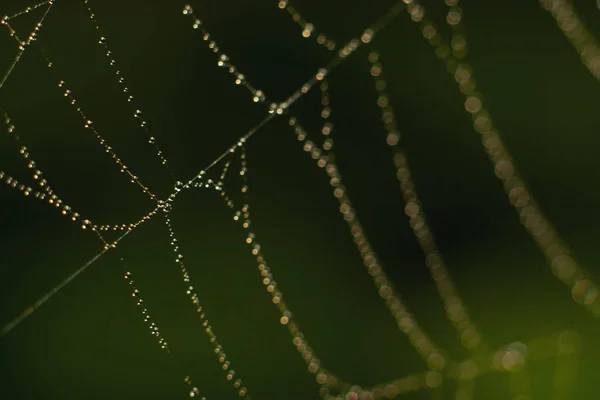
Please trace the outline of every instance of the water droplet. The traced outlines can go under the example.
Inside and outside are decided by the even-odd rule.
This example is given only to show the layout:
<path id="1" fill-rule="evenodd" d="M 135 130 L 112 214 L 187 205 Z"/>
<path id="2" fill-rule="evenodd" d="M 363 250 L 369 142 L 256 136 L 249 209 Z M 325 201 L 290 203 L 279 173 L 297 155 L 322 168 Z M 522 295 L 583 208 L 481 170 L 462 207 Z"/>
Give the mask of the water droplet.
<path id="1" fill-rule="evenodd" d="M 364 43 L 368 43 L 371 41 L 374 34 L 374 31 L 371 29 L 366 29 L 363 34 L 361 38 L 362 42 Z"/>

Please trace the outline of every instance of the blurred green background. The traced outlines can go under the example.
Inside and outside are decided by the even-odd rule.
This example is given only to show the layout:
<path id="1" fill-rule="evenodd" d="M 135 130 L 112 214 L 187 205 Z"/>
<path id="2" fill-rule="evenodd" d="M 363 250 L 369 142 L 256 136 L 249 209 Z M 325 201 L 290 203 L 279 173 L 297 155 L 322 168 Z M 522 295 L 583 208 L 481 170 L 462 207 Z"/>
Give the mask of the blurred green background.
<path id="1" fill-rule="evenodd" d="M 599 323 L 572 301 L 569 291 L 555 279 L 538 249 L 519 223 L 473 129 L 456 85 L 408 15 L 403 13 L 366 48 L 359 49 L 329 76 L 336 159 L 367 235 L 400 293 L 427 333 L 457 361 L 466 356 L 442 306 L 403 211 L 404 206 L 383 129 L 367 55 L 374 48 L 380 52 L 409 163 L 426 212 L 454 280 L 468 310 L 492 348 L 572 329 L 582 334 L 582 351 L 571 399 L 594 399 L 599 394 L 596 371 L 600 368 Z M 30 177 L 17 151 L 24 144 L 61 198 L 100 225 L 135 221 L 152 209 L 154 204 L 121 174 L 62 95 L 56 83 L 63 79 L 97 129 L 135 173 L 163 199 L 173 190 L 173 184 L 132 116 L 138 106 L 178 178 L 187 181 L 266 115 L 265 105 L 252 103 L 248 91 L 236 85 L 182 13 L 184 3 L 166 1 L 90 2 L 137 105 L 127 103 L 98 41 L 99 37 L 82 1 L 56 0 L 34 45 L 24 55 L 0 93 L 0 105 L 12 118 L 21 144 L 0 130 L 0 169 L 24 182 Z M 0 341 L 0 399 L 94 399 L 183 398 L 189 395 L 182 378 L 188 374 L 208 399 L 238 399 L 223 374 L 186 292 L 160 215 L 137 230 Z M 600 192 L 597 187 L 600 114 L 597 110 L 600 83 L 587 71 L 551 16 L 534 1 L 463 1 L 470 52 L 468 58 L 493 119 L 531 189 L 583 267 L 597 276 Z M 425 364 L 397 328 L 371 282 L 335 202 L 326 175 L 305 152 L 283 117 L 262 128 L 247 145 L 253 229 L 296 318 L 325 365 L 347 380 L 366 386 L 425 370 Z M 242 229 L 232 221 L 232 213 L 212 191 L 197 189 L 179 195 L 171 215 L 191 279 L 221 344 L 254 399 L 318 399 L 318 387 L 295 348 L 264 288 Z M 0 186 L 0 324 L 6 323 L 102 248 L 97 238 L 46 205 L 5 186 Z M 230 0 L 190 3 L 225 53 L 248 79 L 275 101 L 282 101 L 334 56 L 308 38 L 275 1 Z M 395 2 L 299 1 L 292 3 L 304 16 L 341 45 L 385 13 Z M 124 258 L 157 325 L 173 351 L 168 357 L 160 349 L 131 298 L 120 258 Z M 535 400 L 552 398 L 555 361 L 530 363 Z M 506 374 L 491 374 L 477 380 L 475 399 L 511 399 Z M 301 99 L 291 110 L 313 132 L 320 126 L 320 102 L 317 89 Z M 600 14 L 592 0 L 572 2 L 598 38 Z M 0 71 L 5 72 L 17 53 L 15 41 L 4 31 L 0 36 Z M 43 7 L 10 22 L 17 32 L 29 32 L 44 11 Z M 443 1 L 422 1 L 445 34 Z M 7 0 L 0 5 L 0 14 L 11 14 L 31 4 Z M 455 384 L 448 382 L 437 396 L 451 399 Z M 431 393 L 423 391 L 399 397 L 406 399 L 431 398 Z M 54 62 L 48 69 L 40 49 Z"/>

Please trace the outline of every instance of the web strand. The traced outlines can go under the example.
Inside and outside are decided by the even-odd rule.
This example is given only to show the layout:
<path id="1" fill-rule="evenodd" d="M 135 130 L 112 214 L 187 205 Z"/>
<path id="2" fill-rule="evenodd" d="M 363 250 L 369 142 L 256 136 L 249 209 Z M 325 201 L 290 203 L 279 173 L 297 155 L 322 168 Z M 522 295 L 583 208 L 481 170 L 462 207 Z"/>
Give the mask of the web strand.
<path id="1" fill-rule="evenodd" d="M 474 78 L 474 69 L 465 61 L 459 61 L 453 53 L 451 47 L 446 44 L 434 24 L 425 17 L 425 7 L 416 0 L 413 0 L 407 9 L 412 19 L 420 25 L 423 35 L 436 50 L 437 55 L 443 62 L 458 84 L 460 92 L 466 97 L 464 108 L 472 117 L 474 130 L 481 134 L 482 144 L 494 168 L 495 175 L 502 183 L 510 203 L 516 211 L 520 221 L 546 258 L 555 277 L 569 288 L 575 301 L 582 305 L 596 317 L 600 317 L 600 292 L 588 273 L 576 262 L 551 222 L 543 213 L 517 168 L 508 150 L 504 145 L 498 130 L 494 125 L 489 111 L 484 105 L 481 94 L 477 90 Z M 457 42 L 450 44 L 456 49 Z M 459 48 L 462 42 L 458 42 Z"/>
<path id="2" fill-rule="evenodd" d="M 107 38 L 100 35 L 98 39 L 98 43 L 102 46 L 105 52 L 105 55 L 109 61 L 109 66 L 113 69 L 118 82 L 123 87 L 121 92 L 127 96 L 126 99 L 128 103 L 134 103 L 134 97 L 131 93 L 129 88 L 126 84 L 125 78 L 119 69 L 116 61 L 113 56 L 112 51 L 109 47 Z M 136 109 L 133 115 L 138 122 L 140 126 L 148 136 L 148 143 L 154 146 L 156 154 L 160 161 L 162 166 L 167 170 L 174 184 L 176 180 L 171 170 L 167 159 L 159 146 L 155 137 L 151 135 L 148 127 L 147 122 L 143 116 L 142 110 L 136 108 Z M 96 31 L 101 35 L 102 32 L 98 22 L 88 0 L 86 0 L 85 3 L 91 20 L 94 24 Z"/>
<path id="3" fill-rule="evenodd" d="M 105 247 L 98 253 L 79 268 L 61 282 L 55 286 L 26 309 L 10 322 L 4 326 L 0 332 L 0 339 L 20 324 L 35 311 L 37 310 L 61 290 L 70 283 L 94 263 L 99 259 L 130 233 L 132 231 L 128 231 L 123 234 L 114 242 L 114 246 Z"/>
<path id="4" fill-rule="evenodd" d="M 14 30 L 8 22 L 8 20 L 29 12 L 32 8 L 28 7 L 25 11 L 16 14 L 9 18 L 7 17 L 0 19 L 0 25 L 5 25 L 9 31 L 10 36 L 13 36 L 15 40 L 19 43 L 17 55 L 0 81 L 0 90 L 1 90 L 21 58 L 27 48 L 28 48 L 32 41 L 36 40 L 37 36 L 37 32 L 39 32 L 46 17 L 54 4 L 53 0 L 41 3 L 34 7 L 33 9 L 43 5 L 48 4 L 48 7 L 35 27 L 33 32 L 28 37 L 27 41 L 21 41 Z"/>
<path id="5" fill-rule="evenodd" d="M 151 335 L 156 337 L 160 349 L 166 352 L 170 360 L 172 360 L 172 354 L 168 344 L 160 332 L 158 325 L 150 315 L 149 311 L 141 295 L 141 291 L 133 278 L 133 274 L 128 269 L 123 258 L 120 259 L 123 265 L 124 273 L 124 278 L 131 288 L 131 296 L 135 303 L 136 307 L 140 309 L 140 313 L 143 317 L 143 319 L 149 330 Z M 190 391 L 189 394 L 190 397 L 200 397 L 200 390 L 193 383 L 189 375 L 187 375 L 183 380 L 186 385 L 188 385 Z M 206 398 L 202 396 L 201 400 L 206 400 Z"/>
<path id="6" fill-rule="evenodd" d="M 434 281 L 438 292 L 444 304 L 448 318 L 452 323 L 459 334 L 463 346 L 472 351 L 476 351 L 483 343 L 483 339 L 469 316 L 449 274 L 445 261 L 436 243 L 433 231 L 430 227 L 424 212 L 422 203 L 417 193 L 405 152 L 401 149 L 400 142 L 401 133 L 397 130 L 397 124 L 395 114 L 390 104 L 389 96 L 385 90 L 387 83 L 383 77 L 383 65 L 377 52 L 372 52 L 369 56 L 369 60 L 372 65 L 370 73 L 375 79 L 375 86 L 378 93 L 377 104 L 381 111 L 385 129 L 387 133 L 386 142 L 392 149 L 394 154 L 393 159 L 396 170 L 396 177 L 399 182 L 405 203 L 404 211 L 409 220 L 409 224 L 425 256 L 427 266 Z"/>
<path id="7" fill-rule="evenodd" d="M 584 65 L 595 78 L 600 82 L 600 46 L 592 33 L 588 29 L 575 10 L 571 1 L 559 0 L 539 0 L 541 7 L 550 13 L 565 36 L 576 50 L 579 54 Z"/>

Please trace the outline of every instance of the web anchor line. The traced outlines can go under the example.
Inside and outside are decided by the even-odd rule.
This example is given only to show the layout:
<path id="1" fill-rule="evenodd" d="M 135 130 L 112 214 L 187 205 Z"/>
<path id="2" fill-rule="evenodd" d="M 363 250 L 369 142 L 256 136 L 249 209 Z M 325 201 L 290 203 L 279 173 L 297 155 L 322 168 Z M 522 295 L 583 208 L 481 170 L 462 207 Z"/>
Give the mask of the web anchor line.
<path id="1" fill-rule="evenodd" d="M 83 272 L 110 250 L 116 247 L 116 244 L 126 237 L 126 236 L 133 231 L 127 231 L 115 241 L 113 246 L 105 247 L 103 249 L 70 275 L 37 300 L 32 305 L 28 307 L 9 323 L 3 326 L 2 330 L 0 332 L 0 338 L 2 338 L 21 323 L 29 316 L 38 309 Z"/>

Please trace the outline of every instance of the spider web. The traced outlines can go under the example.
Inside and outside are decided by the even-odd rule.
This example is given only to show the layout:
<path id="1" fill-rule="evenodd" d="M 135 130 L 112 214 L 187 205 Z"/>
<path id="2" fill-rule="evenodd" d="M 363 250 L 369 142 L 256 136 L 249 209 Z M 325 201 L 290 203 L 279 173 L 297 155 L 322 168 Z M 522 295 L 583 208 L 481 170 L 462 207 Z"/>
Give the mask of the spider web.
<path id="1" fill-rule="evenodd" d="M 163 198 L 154 192 L 144 176 L 130 169 L 104 137 L 66 82 L 59 79 L 57 86 L 81 123 L 112 160 L 122 174 L 152 202 L 149 211 L 133 221 L 103 224 L 67 203 L 54 190 L 34 155 L 14 133 L 20 128 L 7 111 L 3 116 L 3 131 L 26 168 L 23 178 L 2 171 L 4 186 L 46 202 L 102 241 L 102 250 L 76 271 L 3 328 L 2 335 L 7 334 L 34 311 L 104 255 L 117 250 L 126 237 L 151 220 L 163 218 L 188 296 L 195 308 L 225 376 L 240 397 L 249 398 L 252 388 L 248 388 L 218 339 L 218 326 L 212 327 L 208 316 L 202 307 L 202 297 L 191 284 L 192 278 L 186 266 L 185 252 L 170 216 L 177 199 L 194 189 L 208 189 L 220 196 L 247 233 L 245 241 L 257 263 L 261 281 L 271 296 L 271 301 L 280 313 L 279 322 L 288 328 L 293 343 L 320 387 L 319 393 L 324 398 L 391 398 L 427 388 L 433 397 L 439 396 L 446 380 L 456 381 L 455 398 L 468 399 L 473 397 L 473 385 L 480 377 L 495 371 L 509 372 L 510 388 L 516 398 L 525 399 L 533 396 L 526 365 L 537 360 L 556 359 L 555 398 L 567 398 L 572 381 L 578 338 L 576 332 L 564 332 L 528 343 L 514 342 L 498 348 L 490 348 L 469 316 L 451 280 L 440 252 L 437 248 L 412 180 L 408 157 L 400 146 L 400 133 L 393 109 L 388 105 L 394 100 L 386 92 L 387 82 L 384 78 L 384 56 L 371 49 L 367 55 L 378 96 L 376 104 L 381 110 L 386 132 L 383 139 L 394 150 L 391 157 L 402 192 L 410 225 L 418 238 L 447 313 L 469 355 L 463 360 L 455 361 L 427 335 L 417 322 L 419 316 L 410 312 L 371 245 L 349 196 L 352 190 L 344 185 L 336 161 L 336 146 L 332 136 L 337 126 L 329 121 L 336 104 L 329 94 L 329 79 L 333 71 L 361 47 L 369 46 L 376 35 L 406 9 L 443 60 L 466 96 L 465 108 L 473 115 L 475 129 L 482 134 L 485 147 L 523 224 L 546 255 L 555 275 L 572 289 L 573 297 L 597 316 L 598 312 L 597 289 L 591 278 L 574 262 L 547 219 L 542 215 L 499 139 L 479 96 L 473 89 L 473 69 L 463 59 L 466 53 L 466 39 L 457 2 L 450 2 L 448 16 L 453 34 L 450 47 L 441 40 L 435 26 L 425 18 L 425 8 L 417 2 L 399 2 L 359 36 L 342 45 L 333 41 L 299 13 L 288 1 L 277 4 L 299 25 L 303 37 L 315 39 L 316 44 L 332 54 L 330 61 L 299 88 L 280 102 L 274 102 L 246 76 L 208 31 L 189 5 L 183 11 L 215 56 L 218 65 L 231 75 L 234 83 L 248 90 L 250 101 L 264 105 L 267 114 L 251 129 L 211 162 L 187 180 L 177 181 L 141 110 L 134 107 L 133 118 L 173 182 L 175 188 Z M 302 331 L 283 295 L 284 290 L 275 279 L 277 268 L 271 269 L 268 260 L 268 244 L 264 245 L 252 228 L 251 205 L 247 193 L 253 189 L 248 179 L 247 143 L 276 118 L 285 118 L 290 133 L 296 136 L 303 151 L 328 177 L 332 192 L 365 265 L 374 282 L 379 294 L 394 317 L 399 328 L 428 366 L 426 370 L 390 381 L 364 387 L 361 382 L 348 382 L 327 367 L 309 343 L 309 336 Z M 36 36 L 42 34 L 43 20 L 53 6 L 53 2 L 45 2 L 2 20 L 17 43 L 17 55 L 4 76 L 1 87 L 6 83 L 27 50 L 35 46 Z M 162 349 L 169 351 L 169 347 L 141 297 L 141 291 L 128 268 L 129 260 L 121 258 L 133 297 L 153 335 Z M 306 127 L 292 109 L 298 100 L 316 92 L 320 100 L 320 122 L 317 129 Z M 583 32 L 587 42 L 573 39 L 586 65 L 595 76 L 598 68 L 598 48 L 589 33 Z M 110 49 L 110 41 L 99 33 L 98 41 L 122 89 L 123 101 L 133 103 L 133 98 Z M 43 17 L 25 41 L 12 26 L 12 20 L 44 7 Z M 580 21 L 564 20 L 560 13 L 566 8 L 569 18 L 577 18 L 567 2 L 542 2 L 564 26 L 582 25 Z M 190 396 L 210 396 L 210 387 L 194 386 L 195 380 L 186 375 L 184 382 L 190 386 Z M 48 54 L 41 54 L 50 70 L 56 67 Z M 99 24 L 92 10 L 88 7 L 89 17 L 94 24 Z"/>

